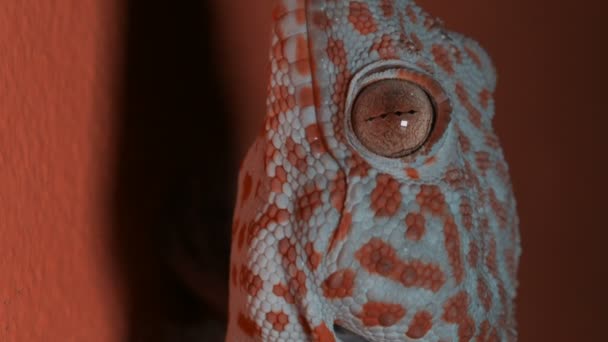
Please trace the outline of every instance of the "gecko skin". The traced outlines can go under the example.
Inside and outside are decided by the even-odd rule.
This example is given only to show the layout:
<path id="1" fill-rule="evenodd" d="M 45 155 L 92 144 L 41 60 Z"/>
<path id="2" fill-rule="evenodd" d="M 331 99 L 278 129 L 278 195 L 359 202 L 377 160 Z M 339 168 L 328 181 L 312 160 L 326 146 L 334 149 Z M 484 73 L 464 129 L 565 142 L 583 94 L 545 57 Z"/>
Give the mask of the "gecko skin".
<path id="1" fill-rule="evenodd" d="M 507 166 L 493 128 L 495 73 L 490 58 L 476 42 L 457 33 L 446 31 L 439 22 L 409 0 L 348 1 L 314 0 L 282 0 L 276 5 L 270 54 L 271 70 L 265 125 L 242 164 L 233 223 L 228 341 L 509 341 L 516 341 L 514 306 L 517 267 L 520 254 L 518 219 Z"/>

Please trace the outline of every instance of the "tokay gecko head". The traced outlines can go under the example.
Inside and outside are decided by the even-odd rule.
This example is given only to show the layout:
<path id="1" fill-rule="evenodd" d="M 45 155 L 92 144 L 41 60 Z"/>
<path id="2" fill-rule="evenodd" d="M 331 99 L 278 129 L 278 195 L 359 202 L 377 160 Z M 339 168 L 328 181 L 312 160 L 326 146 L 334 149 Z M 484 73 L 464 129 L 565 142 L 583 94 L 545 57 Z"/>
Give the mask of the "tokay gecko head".
<path id="1" fill-rule="evenodd" d="M 414 3 L 406 0 L 359 1 L 281 0 L 273 11 L 274 24 L 270 57 L 271 70 L 265 125 L 242 165 L 233 229 L 229 341 L 333 341 L 350 338 L 366 341 L 507 341 L 516 339 L 513 304 L 520 251 L 517 214 L 506 163 L 493 127 L 495 72 L 489 56 L 475 41 L 450 31 Z"/>

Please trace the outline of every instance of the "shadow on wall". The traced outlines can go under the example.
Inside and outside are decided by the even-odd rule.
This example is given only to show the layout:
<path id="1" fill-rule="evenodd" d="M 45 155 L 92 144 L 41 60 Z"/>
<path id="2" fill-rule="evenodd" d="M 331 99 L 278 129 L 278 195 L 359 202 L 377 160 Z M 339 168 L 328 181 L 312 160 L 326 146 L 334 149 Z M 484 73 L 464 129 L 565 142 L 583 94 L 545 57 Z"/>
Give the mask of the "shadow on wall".
<path id="1" fill-rule="evenodd" d="M 114 218 L 113 249 L 127 292 L 128 335 L 125 341 L 221 341 L 225 330 L 229 253 L 230 225 L 236 176 L 236 166 L 231 158 L 234 154 L 228 111 L 219 86 L 218 63 L 213 60 L 211 37 L 213 37 L 209 4 L 204 1 L 184 1 L 178 5 L 156 0 L 127 0 L 126 4 L 125 57 L 123 81 L 122 108 L 117 114 L 118 147 L 112 203 Z"/>

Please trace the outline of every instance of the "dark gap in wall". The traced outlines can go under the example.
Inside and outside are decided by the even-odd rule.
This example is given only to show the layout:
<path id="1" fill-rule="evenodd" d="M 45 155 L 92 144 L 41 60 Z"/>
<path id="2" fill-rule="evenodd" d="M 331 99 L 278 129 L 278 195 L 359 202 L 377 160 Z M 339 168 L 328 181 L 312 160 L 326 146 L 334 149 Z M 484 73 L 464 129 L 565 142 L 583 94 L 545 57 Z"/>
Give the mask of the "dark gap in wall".
<path id="1" fill-rule="evenodd" d="M 153 0 L 127 0 L 126 4 L 125 53 L 122 101 L 116 120 L 118 126 L 117 157 L 112 203 L 114 221 L 113 242 L 116 259 L 127 293 L 128 341 L 222 341 L 226 323 L 230 228 L 236 176 L 236 165 L 233 160 L 234 151 L 229 118 L 229 108 L 219 85 L 219 63 L 213 58 L 211 5 L 205 1 L 170 2 Z"/>

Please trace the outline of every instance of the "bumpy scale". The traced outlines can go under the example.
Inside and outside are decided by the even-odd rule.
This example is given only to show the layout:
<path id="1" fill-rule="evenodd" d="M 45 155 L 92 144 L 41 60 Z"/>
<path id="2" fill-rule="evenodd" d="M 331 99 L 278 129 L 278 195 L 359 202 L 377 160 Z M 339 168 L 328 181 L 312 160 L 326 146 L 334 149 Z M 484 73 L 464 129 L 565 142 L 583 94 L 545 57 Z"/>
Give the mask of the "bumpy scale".
<path id="1" fill-rule="evenodd" d="M 271 71 L 265 125 L 242 164 L 233 226 L 228 341 L 339 341 L 338 330 L 368 341 L 516 341 L 513 300 L 516 292 L 516 273 L 520 253 L 517 215 L 506 163 L 493 128 L 495 73 L 489 57 L 477 43 L 461 35 L 444 30 L 441 23 L 407 0 L 348 1 L 316 0 L 280 0 L 273 12 L 274 25 L 270 55 Z"/>

